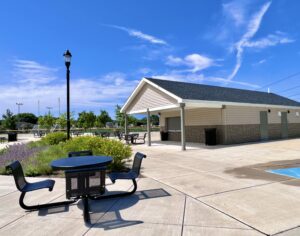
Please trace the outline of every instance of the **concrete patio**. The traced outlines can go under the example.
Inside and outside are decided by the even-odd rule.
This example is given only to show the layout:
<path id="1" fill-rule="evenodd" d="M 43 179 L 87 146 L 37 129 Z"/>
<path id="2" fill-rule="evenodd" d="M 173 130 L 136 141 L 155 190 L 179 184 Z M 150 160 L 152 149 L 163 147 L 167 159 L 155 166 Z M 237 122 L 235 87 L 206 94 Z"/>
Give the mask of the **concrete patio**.
<path id="1" fill-rule="evenodd" d="M 151 148 L 144 145 L 137 145 L 133 146 L 134 151 L 141 151 L 147 154 L 147 158 L 143 162 L 142 178 L 138 180 L 138 189 L 135 195 L 120 199 L 97 201 L 91 202 L 91 211 L 92 225 L 88 226 L 83 223 L 81 202 L 62 209 L 56 208 L 34 212 L 26 212 L 18 206 L 18 195 L 11 176 L 0 176 L 0 235 L 120 235 L 247 235 L 300 235 L 300 181 L 282 176 L 266 173 L 265 169 L 279 168 L 293 166 L 300 166 L 300 139 L 273 142 L 228 146 L 206 147 L 202 145 L 187 145 L 187 151 L 183 152 L 173 143 L 163 143 L 156 142 Z M 64 199 L 65 191 L 64 179 L 56 179 L 56 184 L 53 192 L 41 191 L 28 195 L 27 203 L 55 201 Z M 113 185 L 107 185 L 108 190 L 126 190 L 131 187 L 129 182 L 120 181 Z M 39 180 L 39 178 L 32 178 L 29 180 Z"/>

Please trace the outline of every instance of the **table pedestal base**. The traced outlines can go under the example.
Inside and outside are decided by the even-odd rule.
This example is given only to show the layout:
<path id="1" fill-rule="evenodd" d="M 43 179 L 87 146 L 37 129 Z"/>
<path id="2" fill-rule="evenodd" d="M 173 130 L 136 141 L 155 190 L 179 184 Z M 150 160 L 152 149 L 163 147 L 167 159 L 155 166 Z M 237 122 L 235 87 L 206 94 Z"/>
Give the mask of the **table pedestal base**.
<path id="1" fill-rule="evenodd" d="M 82 198 L 83 206 L 83 212 L 84 220 L 86 224 L 90 224 L 91 222 L 90 220 L 89 207 L 88 197 L 84 197 Z"/>

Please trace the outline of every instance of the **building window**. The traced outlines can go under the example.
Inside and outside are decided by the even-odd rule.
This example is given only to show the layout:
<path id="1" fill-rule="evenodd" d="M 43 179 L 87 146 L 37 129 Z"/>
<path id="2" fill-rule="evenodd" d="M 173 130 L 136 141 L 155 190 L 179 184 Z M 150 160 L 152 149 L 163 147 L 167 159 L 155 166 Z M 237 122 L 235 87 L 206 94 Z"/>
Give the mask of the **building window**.
<path id="1" fill-rule="evenodd" d="M 181 126 L 180 117 L 168 117 L 170 118 L 166 118 L 167 128 L 168 131 L 171 132 L 181 131 Z"/>

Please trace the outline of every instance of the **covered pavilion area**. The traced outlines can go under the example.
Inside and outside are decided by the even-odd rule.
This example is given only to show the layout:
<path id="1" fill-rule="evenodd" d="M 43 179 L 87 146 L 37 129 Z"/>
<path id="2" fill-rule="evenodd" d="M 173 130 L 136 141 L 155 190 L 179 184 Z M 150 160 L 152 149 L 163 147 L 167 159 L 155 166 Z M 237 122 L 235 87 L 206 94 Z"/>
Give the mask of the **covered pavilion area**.
<path id="1" fill-rule="evenodd" d="M 150 117 L 154 114 L 160 116 L 160 123 L 161 131 L 163 131 L 162 122 L 162 113 L 170 113 L 179 114 L 180 118 L 180 127 L 175 131 L 180 134 L 180 139 L 175 141 L 181 141 L 181 150 L 186 150 L 186 110 L 192 111 L 190 110 L 209 109 L 217 109 L 221 110 L 223 106 L 219 104 L 203 102 L 189 100 L 185 100 L 161 88 L 147 79 L 143 79 L 136 88 L 128 99 L 124 105 L 121 110 L 125 115 L 125 133 L 128 133 L 128 126 L 127 115 L 136 114 L 142 114 L 147 116 L 147 145 L 150 146 L 152 145 L 151 132 L 151 122 Z M 171 142 L 174 144 L 177 142 Z M 161 142 L 158 143 L 162 144 Z"/>
<path id="2" fill-rule="evenodd" d="M 271 93 L 240 89 L 214 86 L 156 79 L 150 78 L 143 78 L 125 103 L 121 110 L 125 115 L 126 119 L 125 126 L 125 131 L 127 134 L 127 114 L 146 114 L 147 118 L 148 146 L 151 146 L 151 129 L 150 118 L 153 113 L 159 115 L 160 131 L 167 134 L 164 140 L 181 142 L 181 149 L 186 151 L 186 142 L 199 144 L 222 145 L 235 144 L 300 137 L 300 103 L 296 101 Z"/>

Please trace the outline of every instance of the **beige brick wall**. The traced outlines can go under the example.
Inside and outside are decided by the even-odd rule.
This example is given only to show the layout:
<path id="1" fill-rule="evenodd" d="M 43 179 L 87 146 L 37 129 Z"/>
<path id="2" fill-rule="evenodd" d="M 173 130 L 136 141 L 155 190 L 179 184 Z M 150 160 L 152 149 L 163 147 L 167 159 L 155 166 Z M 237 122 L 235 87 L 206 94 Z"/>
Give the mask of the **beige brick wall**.
<path id="1" fill-rule="evenodd" d="M 188 142 L 205 143 L 205 133 L 204 128 L 217 128 L 217 144 L 234 144 L 250 142 L 256 142 L 261 140 L 260 135 L 260 125 L 251 125 L 239 125 L 217 126 L 186 126 L 186 141 Z M 281 139 L 281 124 L 269 124 L 269 140 Z M 300 137 L 300 124 L 296 123 L 292 123 L 294 124 L 289 124 L 288 128 L 289 132 L 289 138 Z M 169 141 L 181 141 L 181 132 L 169 132 Z M 163 131 L 165 127 L 161 127 Z"/>
<path id="2" fill-rule="evenodd" d="M 220 126 L 186 126 L 186 141 L 188 142 L 205 143 L 205 129 L 208 128 L 215 128 L 218 130 L 216 131 L 217 137 L 217 143 L 220 144 L 224 143 L 224 131 L 223 126 L 219 125 Z M 172 141 L 181 141 L 181 132 L 169 132 L 169 140 Z M 165 127 L 161 127 L 161 130 L 165 130 Z"/>
<path id="3" fill-rule="evenodd" d="M 300 124 L 298 123 L 289 123 L 288 125 L 289 137 L 291 138 L 300 137 Z"/>
<path id="4" fill-rule="evenodd" d="M 170 141 L 179 141 L 177 142 L 181 141 L 181 132 L 169 132 L 168 139 Z M 197 141 L 192 141 L 195 142 Z"/>
<path id="5" fill-rule="evenodd" d="M 205 139 L 204 128 L 217 128 L 217 142 L 220 144 L 229 144 L 251 142 L 260 141 L 260 111 L 269 110 L 262 108 L 240 107 L 227 107 L 224 109 L 204 109 L 186 110 L 186 141 L 191 142 L 204 143 Z M 271 111 L 268 115 L 269 126 L 268 124 L 269 140 L 277 139 L 281 139 L 281 117 L 277 115 L 279 111 L 283 112 L 288 110 L 278 109 L 271 109 Z M 300 137 L 300 117 L 295 115 L 297 110 L 291 110 L 288 114 L 288 132 L 290 138 L 296 137 Z M 164 112 L 161 116 L 161 129 L 165 131 L 165 119 L 168 117 L 180 116 L 179 110 L 172 112 Z M 176 141 L 180 141 L 181 137 L 179 132 L 171 132 L 169 135 L 169 140 Z"/>
<path id="6" fill-rule="evenodd" d="M 281 139 L 281 124 L 269 124 L 268 126 L 268 130 L 269 140 L 276 139 Z"/>
<path id="7" fill-rule="evenodd" d="M 234 144 L 239 143 L 252 142 L 260 140 L 260 132 L 259 125 L 255 124 L 250 124 L 252 125 L 229 125 L 224 127 L 226 130 L 226 138 L 224 143 L 227 144 Z"/>

